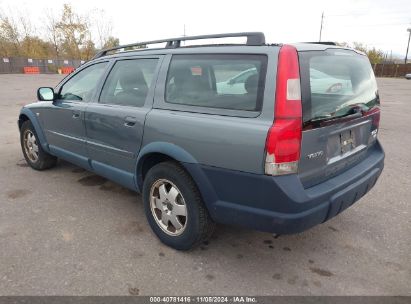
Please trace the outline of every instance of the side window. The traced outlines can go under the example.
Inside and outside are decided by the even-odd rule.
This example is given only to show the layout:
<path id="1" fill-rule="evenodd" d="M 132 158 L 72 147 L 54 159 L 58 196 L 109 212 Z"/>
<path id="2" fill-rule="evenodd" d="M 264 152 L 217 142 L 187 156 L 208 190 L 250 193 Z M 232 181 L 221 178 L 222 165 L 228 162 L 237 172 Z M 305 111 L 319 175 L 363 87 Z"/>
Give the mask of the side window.
<path id="1" fill-rule="evenodd" d="M 82 101 L 90 101 L 96 87 L 104 72 L 108 62 L 102 62 L 90 66 L 82 70 L 75 75 L 66 82 L 62 87 L 59 94 L 59 99 L 65 100 Z"/>
<path id="2" fill-rule="evenodd" d="M 105 104 L 110 104 L 141 107 L 144 105 L 147 94 L 153 78 L 153 76 L 159 59 L 129 59 L 127 60 L 121 60 L 116 62 L 105 83 L 100 97 L 99 102 Z"/>
<path id="3" fill-rule="evenodd" d="M 211 54 L 209 55 L 174 55 L 171 61 L 167 77 L 165 99 L 169 103 L 235 110 L 243 110 L 256 111 L 260 109 L 261 103 L 263 96 L 267 59 L 266 55 L 231 55 Z"/>

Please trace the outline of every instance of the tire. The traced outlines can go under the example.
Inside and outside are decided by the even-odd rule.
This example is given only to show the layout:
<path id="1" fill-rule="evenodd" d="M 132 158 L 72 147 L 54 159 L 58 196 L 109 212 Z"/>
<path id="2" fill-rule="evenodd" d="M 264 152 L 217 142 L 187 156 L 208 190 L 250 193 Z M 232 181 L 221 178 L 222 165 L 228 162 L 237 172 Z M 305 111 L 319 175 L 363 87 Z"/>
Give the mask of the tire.
<path id="1" fill-rule="evenodd" d="M 214 231 L 215 224 L 210 217 L 199 192 L 194 182 L 188 173 L 180 166 L 176 163 L 172 162 L 162 162 L 151 168 L 144 179 L 143 190 L 143 200 L 146 217 L 153 231 L 160 240 L 165 244 L 177 250 L 190 250 L 208 239 Z M 182 228 L 176 229 L 181 224 Z M 186 214 L 184 217 L 184 205 Z M 166 219 L 163 221 L 163 213 Z M 152 196 L 157 198 L 152 200 Z"/>
<path id="2" fill-rule="evenodd" d="M 20 141 L 23 154 L 26 161 L 33 169 L 38 170 L 45 170 L 55 166 L 57 162 L 57 158 L 49 154 L 43 150 L 38 138 L 37 134 L 30 120 L 26 120 L 22 125 L 20 131 Z"/>

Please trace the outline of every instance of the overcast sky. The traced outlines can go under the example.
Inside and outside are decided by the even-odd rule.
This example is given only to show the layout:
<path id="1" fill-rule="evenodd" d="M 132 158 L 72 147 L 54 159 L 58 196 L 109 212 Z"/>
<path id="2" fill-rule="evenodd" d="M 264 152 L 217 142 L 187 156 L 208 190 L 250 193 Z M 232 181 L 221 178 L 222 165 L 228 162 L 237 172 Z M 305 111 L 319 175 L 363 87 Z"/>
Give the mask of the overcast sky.
<path id="1" fill-rule="evenodd" d="M 358 41 L 401 56 L 405 55 L 408 36 L 407 28 L 411 28 L 411 0 L 313 0 L 299 1 L 295 0 L 275 1 L 251 0 L 246 1 L 200 0 L 161 0 L 128 1 L 118 0 L 112 1 L 94 0 L 0 0 L 0 10 L 7 13 L 19 10 L 27 13 L 40 32 L 45 9 L 49 8 L 57 12 L 61 11 L 63 3 L 70 3 L 78 13 L 84 13 L 96 8 L 104 9 L 113 24 L 113 34 L 120 39 L 121 44 L 147 40 L 178 36 L 183 34 L 184 23 L 186 27 L 186 34 L 191 35 L 246 31 L 264 31 L 268 42 L 318 41 L 322 11 L 325 15 L 323 29 L 322 40 L 344 42 Z"/>

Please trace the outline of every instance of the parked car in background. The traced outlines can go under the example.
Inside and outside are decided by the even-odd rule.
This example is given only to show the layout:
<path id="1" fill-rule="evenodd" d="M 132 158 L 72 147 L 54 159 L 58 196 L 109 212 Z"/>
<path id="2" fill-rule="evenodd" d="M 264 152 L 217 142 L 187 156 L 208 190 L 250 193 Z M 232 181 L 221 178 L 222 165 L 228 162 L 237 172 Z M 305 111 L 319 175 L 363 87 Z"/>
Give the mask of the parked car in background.
<path id="1" fill-rule="evenodd" d="M 221 81 L 222 82 L 217 82 L 217 92 L 221 94 L 244 94 L 248 91 L 247 90 L 245 86 L 247 81 L 251 76 L 256 77 L 253 75 L 257 75 L 258 72 L 256 68 L 249 68 L 251 69 L 247 69 L 232 77 L 227 80 Z"/>
<path id="2" fill-rule="evenodd" d="M 352 88 L 350 79 L 341 79 L 333 77 L 323 72 L 310 68 L 310 83 L 311 91 L 315 93 L 342 94 L 352 94 Z M 217 82 L 217 92 L 224 94 L 243 94 L 248 91 L 245 86 L 248 79 L 252 76 L 257 74 L 257 70 L 254 68 L 250 68 L 228 79 L 221 82 Z"/>
<path id="3" fill-rule="evenodd" d="M 405 76 L 406 79 L 411 79 L 411 73 L 407 74 Z"/>
<path id="4" fill-rule="evenodd" d="M 38 101 L 23 107 L 18 118 L 22 151 L 27 162 L 33 169 L 44 170 L 55 166 L 58 158 L 66 160 L 142 194 L 145 213 L 150 227 L 161 241 L 177 250 L 189 250 L 209 238 L 216 223 L 235 225 L 278 234 L 298 233 L 329 220 L 356 202 L 374 186 L 384 167 L 384 152 L 377 138 L 380 114 L 380 103 L 376 81 L 368 58 L 352 49 L 322 44 L 266 44 L 263 33 L 239 33 L 166 39 L 167 48 L 145 49 L 140 47 L 159 41 L 135 43 L 136 50 L 124 51 L 122 46 L 102 51 L 94 59 L 77 69 L 54 88 L 44 87 L 38 89 Z M 245 45 L 211 45 L 183 47 L 181 41 L 243 36 L 248 39 Z"/>
<path id="5" fill-rule="evenodd" d="M 347 79 L 337 78 L 325 73 L 315 69 L 311 68 L 310 71 L 310 84 L 312 93 L 329 94 L 340 94 L 344 95 L 349 94 L 353 94 L 352 90 L 351 79 L 349 78 Z"/>

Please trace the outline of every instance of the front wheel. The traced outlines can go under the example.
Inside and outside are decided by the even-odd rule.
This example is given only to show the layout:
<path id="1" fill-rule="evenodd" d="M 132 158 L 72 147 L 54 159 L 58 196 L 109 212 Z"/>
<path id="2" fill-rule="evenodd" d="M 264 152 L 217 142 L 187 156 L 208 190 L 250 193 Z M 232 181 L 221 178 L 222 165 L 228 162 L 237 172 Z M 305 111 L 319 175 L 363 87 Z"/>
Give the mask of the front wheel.
<path id="1" fill-rule="evenodd" d="M 146 216 L 153 231 L 162 242 L 171 247 L 178 250 L 188 250 L 196 246 L 210 237 L 214 229 L 215 224 L 211 219 L 205 207 L 199 192 L 193 180 L 183 168 L 174 162 L 163 162 L 150 169 L 145 178 L 143 188 L 143 198 Z"/>
<path id="2" fill-rule="evenodd" d="M 23 153 L 24 157 L 26 161 L 33 169 L 40 170 L 44 170 L 52 167 L 56 165 L 57 158 L 49 154 L 43 150 L 40 143 L 36 132 L 30 120 L 26 120 L 22 125 L 20 131 L 20 140 Z"/>

